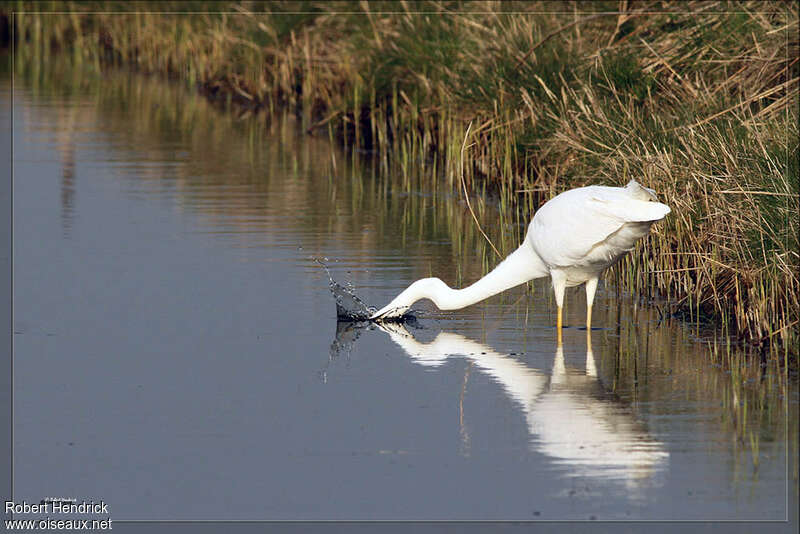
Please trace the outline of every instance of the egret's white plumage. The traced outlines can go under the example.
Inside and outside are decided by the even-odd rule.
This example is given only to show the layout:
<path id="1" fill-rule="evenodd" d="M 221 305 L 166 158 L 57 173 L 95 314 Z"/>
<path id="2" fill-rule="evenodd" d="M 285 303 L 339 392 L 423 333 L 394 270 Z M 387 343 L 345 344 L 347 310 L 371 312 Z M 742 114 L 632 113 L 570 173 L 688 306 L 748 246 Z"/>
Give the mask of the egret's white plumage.
<path id="1" fill-rule="evenodd" d="M 534 215 L 522 245 L 488 274 L 473 284 L 463 289 L 453 289 L 437 278 L 426 278 L 414 282 L 387 305 L 373 314 L 371 319 L 379 319 L 402 316 L 415 301 L 428 298 L 442 310 L 460 309 L 530 280 L 547 276 L 551 277 L 558 307 L 558 326 L 560 335 L 562 306 L 565 288 L 585 283 L 587 294 L 587 328 L 591 326 L 591 308 L 598 280 L 604 270 L 612 265 L 633 248 L 637 240 L 647 235 L 653 223 L 664 218 L 671 211 L 668 206 L 657 201 L 654 191 L 643 187 L 634 180 L 625 187 L 589 186 L 570 190 L 558 195 L 543 205 Z"/>

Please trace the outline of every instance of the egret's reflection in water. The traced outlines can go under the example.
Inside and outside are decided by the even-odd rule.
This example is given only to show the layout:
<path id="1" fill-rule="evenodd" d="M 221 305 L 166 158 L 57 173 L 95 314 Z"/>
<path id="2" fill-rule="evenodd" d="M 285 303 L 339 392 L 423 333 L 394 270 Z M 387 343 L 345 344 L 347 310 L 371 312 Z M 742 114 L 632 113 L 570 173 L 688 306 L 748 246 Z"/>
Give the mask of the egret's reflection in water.
<path id="1" fill-rule="evenodd" d="M 567 369 L 564 360 L 563 348 L 560 344 L 556 350 L 551 374 L 532 367 L 510 355 L 498 352 L 486 345 L 451 332 L 440 332 L 432 342 L 418 342 L 403 324 L 377 324 L 414 362 L 427 367 L 439 367 L 450 357 L 464 357 L 472 363 L 472 367 L 490 376 L 500 384 L 507 395 L 521 408 L 526 420 L 532 451 L 545 454 L 569 476 L 623 480 L 631 490 L 642 484 L 654 484 L 652 475 L 667 468 L 669 455 L 662 443 L 649 435 L 643 423 L 638 420 L 630 408 L 605 390 L 597 375 L 590 336 L 588 340 L 585 370 Z M 359 324 L 354 323 L 339 329 L 332 348 L 350 346 L 357 336 Z"/>

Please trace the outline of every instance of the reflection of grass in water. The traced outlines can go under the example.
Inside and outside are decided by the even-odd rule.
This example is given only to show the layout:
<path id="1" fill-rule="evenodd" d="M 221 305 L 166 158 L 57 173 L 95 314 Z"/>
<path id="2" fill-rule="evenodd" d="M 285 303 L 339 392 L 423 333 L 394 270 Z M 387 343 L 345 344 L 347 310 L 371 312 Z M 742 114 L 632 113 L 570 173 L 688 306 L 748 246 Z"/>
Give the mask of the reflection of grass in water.
<path id="1" fill-rule="evenodd" d="M 18 74 L 34 95 L 83 95 L 97 106 L 80 106 L 81 113 L 101 113 L 97 121 L 118 147 L 134 147 L 145 161 L 181 163 L 160 169 L 156 166 L 137 178 L 155 189 L 162 182 L 177 189 L 186 200 L 185 208 L 203 212 L 206 217 L 235 225 L 240 215 L 246 228 L 269 227 L 269 222 L 246 217 L 263 213 L 266 199 L 282 199 L 269 205 L 300 227 L 309 229 L 304 247 L 312 255 L 324 256 L 327 236 L 353 234 L 362 236 L 354 243 L 355 255 L 367 263 L 376 255 L 392 256 L 401 250 L 415 249 L 414 255 L 435 258 L 437 263 L 417 263 L 414 276 L 439 275 L 451 283 L 478 278 L 483 264 L 493 262 L 458 199 L 436 189 L 419 195 L 424 176 L 412 172 L 395 180 L 376 160 L 344 156 L 323 138 L 303 137 L 292 118 L 277 119 L 262 115 L 241 119 L 218 111 L 205 100 L 189 97 L 180 87 L 122 73 L 90 77 L 64 64 L 54 64 L 52 69 L 29 70 L 27 64 L 18 64 Z M 476 212 L 485 227 L 495 207 L 481 200 L 475 203 Z M 458 274 L 440 273 L 439 262 L 463 266 Z M 185 155 L 175 154 L 169 147 L 179 145 L 190 147 Z M 309 206 L 303 213 L 297 213 L 293 206 Z M 346 178 L 339 180 L 330 179 L 334 174 Z"/>
<path id="2" fill-rule="evenodd" d="M 788 456 L 790 464 L 785 467 L 796 480 L 797 463 L 791 456 L 797 449 L 796 431 L 798 423 L 795 386 L 779 362 L 746 346 L 719 346 L 716 339 L 700 344 L 692 332 L 673 318 L 660 316 L 657 308 L 639 305 L 639 300 L 611 293 L 611 306 L 599 308 L 598 324 L 607 324 L 611 328 L 595 333 L 594 347 L 600 376 L 605 386 L 631 402 L 635 410 L 641 407 L 651 414 L 674 409 L 674 405 L 662 408 L 663 399 L 672 399 L 697 407 L 711 416 L 709 420 L 718 426 L 718 432 L 711 430 L 705 437 L 720 447 L 731 449 L 734 455 L 734 483 L 755 483 L 764 464 L 781 466 Z M 583 306 L 583 299 L 575 299 L 570 303 L 575 309 Z"/>

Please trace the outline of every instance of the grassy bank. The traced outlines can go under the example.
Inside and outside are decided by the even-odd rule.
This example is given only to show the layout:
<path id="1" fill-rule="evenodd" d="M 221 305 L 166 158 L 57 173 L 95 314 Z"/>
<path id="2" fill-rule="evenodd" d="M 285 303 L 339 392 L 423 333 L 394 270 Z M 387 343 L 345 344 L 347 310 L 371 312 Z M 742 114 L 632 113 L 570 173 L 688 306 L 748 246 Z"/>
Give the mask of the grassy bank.
<path id="1" fill-rule="evenodd" d="M 776 358 L 796 358 L 798 351 L 798 88 L 798 14 L 794 4 L 781 2 L 723 3 L 462 3 L 221 3 L 183 4 L 18 4 L 4 7 L 7 21 L 12 8 L 19 61 L 35 62 L 55 53 L 100 70 L 111 63 L 185 80 L 213 98 L 271 112 L 288 106 L 298 112 L 307 131 L 342 141 L 348 148 L 371 151 L 381 164 L 405 173 L 415 166 L 429 167 L 447 187 L 460 187 L 459 154 L 468 123 L 472 123 L 463 181 L 469 190 L 496 193 L 504 209 L 524 221 L 543 202 L 561 190 L 591 183 L 622 184 L 633 177 L 657 191 L 674 212 L 616 271 L 616 279 L 626 291 L 667 297 L 673 310 L 694 321 L 717 321 L 725 333 L 764 347 Z M 498 247 L 507 253 L 522 237 L 514 234 Z M 191 14 L 165 14 L 156 11 L 198 11 Z M 68 11 L 68 15 L 43 13 L 49 9 Z"/>

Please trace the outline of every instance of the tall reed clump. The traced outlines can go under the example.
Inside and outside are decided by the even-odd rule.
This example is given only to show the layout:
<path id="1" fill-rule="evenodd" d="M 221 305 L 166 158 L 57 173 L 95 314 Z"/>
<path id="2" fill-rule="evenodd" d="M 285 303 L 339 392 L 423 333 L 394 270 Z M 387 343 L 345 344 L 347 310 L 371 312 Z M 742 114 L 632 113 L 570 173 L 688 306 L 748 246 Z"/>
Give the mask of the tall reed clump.
<path id="1" fill-rule="evenodd" d="M 674 213 L 616 269 L 615 278 L 625 291 L 668 297 L 675 311 L 694 321 L 713 319 L 726 331 L 796 361 L 799 343 L 798 216 L 798 11 L 795 3 L 775 2 L 622 2 L 577 3 L 316 2 L 159 4 L 146 14 L 118 4 L 68 4 L 69 16 L 41 13 L 48 6 L 20 3 L 15 6 L 14 28 L 20 60 L 34 61 L 57 50 L 94 69 L 111 62 L 187 80 L 212 97 L 273 111 L 286 105 L 300 114 L 305 129 L 341 140 L 349 149 L 369 149 L 384 164 L 406 174 L 413 166 L 429 166 L 444 185 L 496 193 L 504 210 L 520 223 L 500 247 L 507 252 L 519 240 L 532 211 L 559 191 L 591 183 L 622 184 L 633 177 L 656 191 Z M 472 125 L 463 178 L 459 172 L 459 154 L 468 123 Z M 192 12 L 166 15 L 155 10 Z"/>

